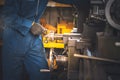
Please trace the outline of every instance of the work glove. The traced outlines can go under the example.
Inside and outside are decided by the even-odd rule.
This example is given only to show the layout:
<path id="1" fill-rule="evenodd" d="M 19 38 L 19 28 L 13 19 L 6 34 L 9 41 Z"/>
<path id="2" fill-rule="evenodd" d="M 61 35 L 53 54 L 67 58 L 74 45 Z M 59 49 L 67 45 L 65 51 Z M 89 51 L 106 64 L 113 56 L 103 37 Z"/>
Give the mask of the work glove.
<path id="1" fill-rule="evenodd" d="M 46 34 L 47 33 L 47 29 L 42 26 L 41 24 L 33 22 L 32 26 L 30 30 L 32 34 L 36 36 L 42 34 Z"/>

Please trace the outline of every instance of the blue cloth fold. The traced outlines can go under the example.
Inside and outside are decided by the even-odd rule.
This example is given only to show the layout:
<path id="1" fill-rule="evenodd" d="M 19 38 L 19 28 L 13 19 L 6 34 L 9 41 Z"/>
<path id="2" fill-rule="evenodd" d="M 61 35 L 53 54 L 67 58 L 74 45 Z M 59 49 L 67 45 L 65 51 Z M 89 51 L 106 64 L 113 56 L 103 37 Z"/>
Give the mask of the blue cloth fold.
<path id="1" fill-rule="evenodd" d="M 15 27 L 12 27 L 17 30 L 21 33 L 21 34 L 25 36 L 29 31 L 32 25 L 32 22 L 34 22 L 30 20 L 25 18 L 19 17 L 18 16 L 14 23 Z"/>
<path id="2" fill-rule="evenodd" d="M 17 24 L 24 26 L 28 28 L 32 28 L 31 27 L 33 21 L 30 20 L 25 18 L 19 17 L 15 20 L 15 23 L 19 23 Z"/>

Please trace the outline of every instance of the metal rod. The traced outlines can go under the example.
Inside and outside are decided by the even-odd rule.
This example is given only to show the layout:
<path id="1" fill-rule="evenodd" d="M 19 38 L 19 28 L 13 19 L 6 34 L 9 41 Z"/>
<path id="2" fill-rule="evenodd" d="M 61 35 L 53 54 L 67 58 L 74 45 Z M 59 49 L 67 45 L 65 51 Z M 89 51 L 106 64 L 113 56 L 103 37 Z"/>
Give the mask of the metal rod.
<path id="1" fill-rule="evenodd" d="M 48 69 L 40 69 L 40 72 L 50 72 L 50 70 Z"/>
<path id="2" fill-rule="evenodd" d="M 109 62 L 116 63 L 120 64 L 120 61 L 110 59 L 104 58 L 95 57 L 91 56 L 82 55 L 78 54 L 74 54 L 74 56 L 79 58 L 88 59 L 96 60 Z"/>

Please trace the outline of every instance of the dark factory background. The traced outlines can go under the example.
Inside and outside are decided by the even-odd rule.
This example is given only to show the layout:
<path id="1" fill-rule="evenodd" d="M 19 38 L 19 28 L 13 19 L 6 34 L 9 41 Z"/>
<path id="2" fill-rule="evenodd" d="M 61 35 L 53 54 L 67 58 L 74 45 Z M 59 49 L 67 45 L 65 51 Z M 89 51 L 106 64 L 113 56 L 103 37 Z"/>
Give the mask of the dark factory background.
<path id="1" fill-rule="evenodd" d="M 51 75 L 51 80 L 120 80 L 120 0 L 83 0 L 73 0 L 76 1 L 74 5 L 69 4 L 65 4 L 64 1 L 61 3 L 57 3 L 50 0 L 45 11 L 40 20 L 40 23 L 48 29 L 48 30 L 47 34 L 42 36 L 43 40 L 44 48 L 45 46 L 50 71 Z M 2 80 L 2 62 L 0 57 L 0 80 Z M 0 0 L 0 4 L 2 8 L 4 3 L 3 0 Z M 2 46 L 2 40 L 1 38 L 0 45 L 0 52 L 1 52 Z M 0 30 L 0 37 L 2 34 L 2 30 Z"/>

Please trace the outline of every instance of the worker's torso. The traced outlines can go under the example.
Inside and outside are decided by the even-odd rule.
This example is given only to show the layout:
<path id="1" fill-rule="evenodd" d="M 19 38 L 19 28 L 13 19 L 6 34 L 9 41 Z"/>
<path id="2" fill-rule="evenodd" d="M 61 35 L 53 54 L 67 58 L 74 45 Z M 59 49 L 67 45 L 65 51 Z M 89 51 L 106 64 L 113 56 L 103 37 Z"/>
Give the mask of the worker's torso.
<path id="1" fill-rule="evenodd" d="M 3 10 L 3 15 L 4 13 L 7 17 L 8 19 L 8 15 L 11 19 L 12 18 L 11 20 L 16 17 L 14 16 L 17 15 L 21 17 L 27 18 L 28 19 L 33 20 L 35 15 L 36 15 L 36 20 L 37 21 L 38 21 L 46 7 L 48 0 L 38 0 L 40 1 L 36 0 L 6 0 L 4 9 Z M 37 8 L 38 5 L 38 14 L 37 15 L 36 14 Z"/>

